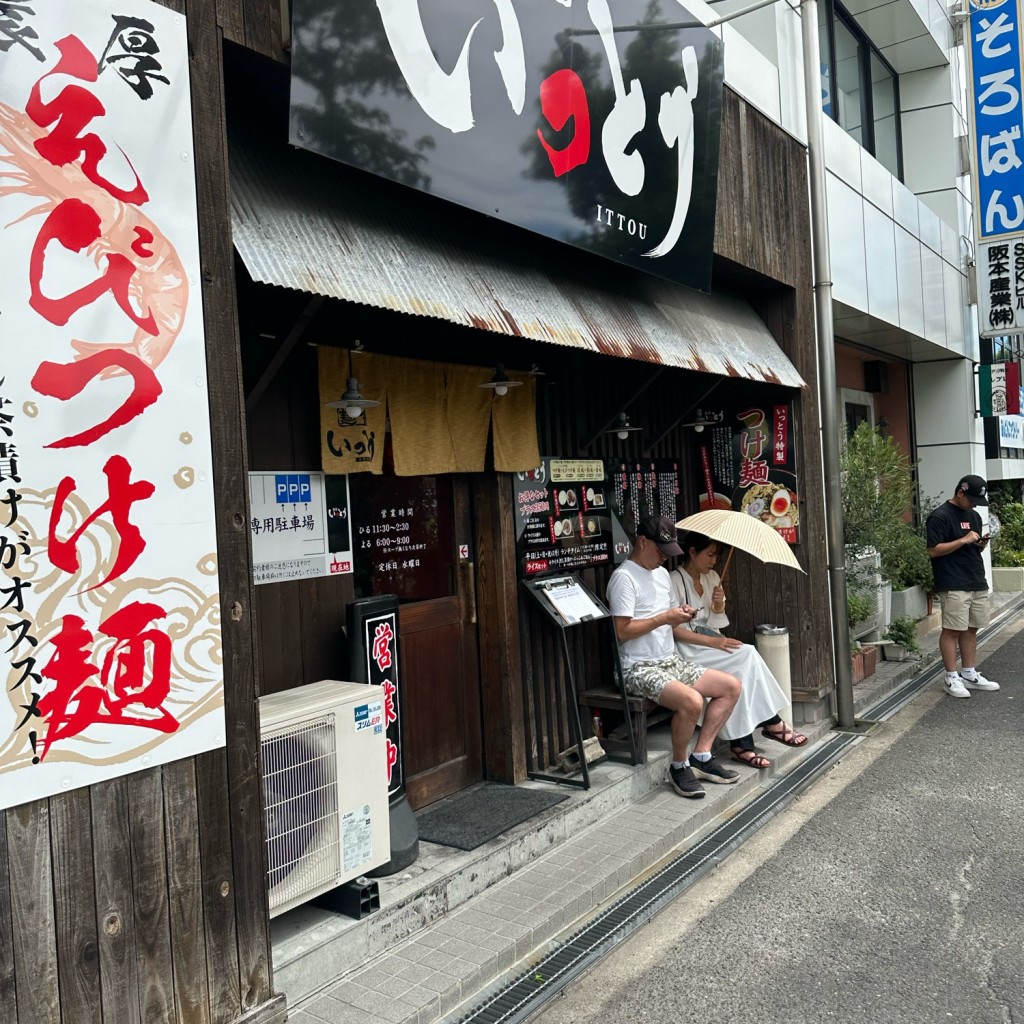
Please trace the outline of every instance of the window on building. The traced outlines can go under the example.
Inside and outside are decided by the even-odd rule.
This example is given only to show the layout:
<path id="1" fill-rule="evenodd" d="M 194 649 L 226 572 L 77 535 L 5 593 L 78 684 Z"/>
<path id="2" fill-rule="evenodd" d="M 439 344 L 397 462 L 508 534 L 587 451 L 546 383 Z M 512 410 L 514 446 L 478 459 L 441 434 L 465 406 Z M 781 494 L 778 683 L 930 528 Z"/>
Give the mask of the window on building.
<path id="1" fill-rule="evenodd" d="M 899 89 L 898 76 L 838 2 L 832 1 L 819 4 L 819 36 L 822 66 L 821 70 L 823 110 L 894 175 L 902 180 L 902 161 L 899 116 Z"/>

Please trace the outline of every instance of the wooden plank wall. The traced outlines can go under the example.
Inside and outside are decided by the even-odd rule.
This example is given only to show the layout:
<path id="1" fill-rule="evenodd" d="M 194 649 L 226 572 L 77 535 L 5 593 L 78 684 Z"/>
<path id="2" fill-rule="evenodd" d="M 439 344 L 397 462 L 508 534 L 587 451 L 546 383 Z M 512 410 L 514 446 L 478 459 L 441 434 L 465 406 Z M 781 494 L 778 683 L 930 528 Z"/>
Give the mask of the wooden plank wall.
<path id="1" fill-rule="evenodd" d="M 227 748 L 0 812 L 0 1014 L 4 1024 L 213 1024 L 277 1024 L 285 1019 L 284 999 L 272 993 L 253 654 L 253 601 L 249 566 L 245 439 L 228 204 L 221 40 L 217 0 L 159 0 L 187 17 L 199 211 L 208 379 L 211 397 L 227 731 Z M 273 35 L 268 14 L 252 34 Z M 247 13 L 263 10 L 263 2 L 243 5 Z"/>

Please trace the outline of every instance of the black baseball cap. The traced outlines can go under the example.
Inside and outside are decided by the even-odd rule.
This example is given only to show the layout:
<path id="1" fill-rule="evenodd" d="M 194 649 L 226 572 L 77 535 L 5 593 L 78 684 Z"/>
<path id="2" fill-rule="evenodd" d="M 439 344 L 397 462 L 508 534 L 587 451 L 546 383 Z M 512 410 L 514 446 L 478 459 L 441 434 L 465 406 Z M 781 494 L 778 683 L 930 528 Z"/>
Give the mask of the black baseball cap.
<path id="1" fill-rule="evenodd" d="M 967 475 L 961 478 L 956 488 L 956 493 L 961 493 L 975 505 L 987 506 L 989 503 L 987 497 L 987 481 L 979 475 Z"/>
<path id="2" fill-rule="evenodd" d="M 649 516 L 641 520 L 637 527 L 637 535 L 645 537 L 655 542 L 665 556 L 679 556 L 684 553 L 677 541 L 677 532 L 673 520 L 667 516 Z"/>

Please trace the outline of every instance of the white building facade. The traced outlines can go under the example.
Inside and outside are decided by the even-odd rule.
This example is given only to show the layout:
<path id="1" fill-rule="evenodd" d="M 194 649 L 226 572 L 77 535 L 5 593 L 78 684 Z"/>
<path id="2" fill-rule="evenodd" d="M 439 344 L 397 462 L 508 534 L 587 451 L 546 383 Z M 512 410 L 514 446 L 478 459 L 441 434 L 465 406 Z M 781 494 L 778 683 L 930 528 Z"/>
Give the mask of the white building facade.
<path id="1" fill-rule="evenodd" d="M 948 496 L 958 474 L 972 472 L 998 479 L 1016 467 L 986 461 L 984 423 L 977 416 L 975 367 L 982 357 L 969 278 L 973 227 L 966 153 L 965 74 L 957 20 L 940 0 L 818 0 L 828 213 L 839 409 L 851 426 L 866 418 L 888 430 L 919 462 L 922 495 Z M 719 27 L 725 43 L 726 83 L 793 135 L 806 142 L 800 8 L 783 0 Z M 688 5 L 705 21 L 750 5 L 748 0 L 729 0 L 709 6 L 694 0 Z"/>

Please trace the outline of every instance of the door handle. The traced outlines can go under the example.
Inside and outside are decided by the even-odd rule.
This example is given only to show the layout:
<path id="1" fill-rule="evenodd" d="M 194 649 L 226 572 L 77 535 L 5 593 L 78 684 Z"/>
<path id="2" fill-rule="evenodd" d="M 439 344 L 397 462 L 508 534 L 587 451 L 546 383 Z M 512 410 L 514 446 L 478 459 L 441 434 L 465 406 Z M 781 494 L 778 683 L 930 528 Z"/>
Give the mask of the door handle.
<path id="1" fill-rule="evenodd" d="M 472 561 L 467 561 L 467 599 L 469 607 L 469 623 L 475 625 L 477 622 L 477 604 L 475 586 L 475 563 Z"/>

